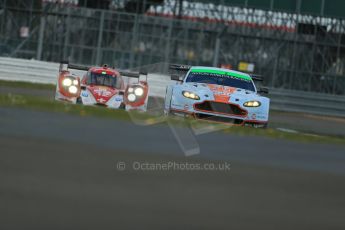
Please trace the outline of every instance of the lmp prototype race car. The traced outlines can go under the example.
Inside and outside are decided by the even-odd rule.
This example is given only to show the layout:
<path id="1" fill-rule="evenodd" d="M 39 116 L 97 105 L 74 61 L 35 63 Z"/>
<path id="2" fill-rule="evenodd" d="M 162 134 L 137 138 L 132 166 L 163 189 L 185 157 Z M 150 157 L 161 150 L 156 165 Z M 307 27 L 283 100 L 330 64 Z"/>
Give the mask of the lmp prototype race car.
<path id="1" fill-rule="evenodd" d="M 110 108 L 119 109 L 146 111 L 148 99 L 148 92 L 149 88 L 147 82 L 147 73 L 138 73 L 116 70 L 105 65 L 102 67 L 92 67 L 73 65 L 66 62 L 60 64 L 58 79 L 57 83 L 55 99 L 57 100 L 70 102 L 75 104 L 92 105 L 98 105 Z M 85 75 L 82 78 L 70 72 L 71 69 L 86 71 Z M 129 78 L 134 78 L 139 79 L 135 82 L 129 82 Z M 140 75 L 146 75 L 146 80 L 140 80 Z M 125 79 L 126 77 L 129 83 L 125 84 Z"/>
<path id="2" fill-rule="evenodd" d="M 177 65 L 172 65 L 170 68 L 184 74 L 182 76 L 177 74 L 170 75 L 172 80 L 178 81 L 178 83 L 167 87 L 165 99 L 164 112 L 167 115 L 171 114 L 175 115 L 190 116 L 196 118 L 210 121 L 257 127 L 267 127 L 269 116 L 269 111 L 270 99 L 260 95 L 263 93 L 268 93 L 268 89 L 264 88 L 257 90 L 253 80 L 263 80 L 258 77 L 252 77 L 248 74 L 226 69 L 207 67 L 196 67 Z"/>

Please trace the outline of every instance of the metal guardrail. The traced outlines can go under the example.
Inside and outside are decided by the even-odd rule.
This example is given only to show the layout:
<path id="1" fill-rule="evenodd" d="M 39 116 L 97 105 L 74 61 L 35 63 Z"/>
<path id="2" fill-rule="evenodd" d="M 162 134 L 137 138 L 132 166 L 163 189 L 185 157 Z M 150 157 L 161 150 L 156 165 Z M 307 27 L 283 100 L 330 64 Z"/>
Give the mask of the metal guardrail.
<path id="1" fill-rule="evenodd" d="M 293 112 L 298 112 L 316 114 L 321 115 L 332 116 L 345 117 L 345 96 L 331 95 L 327 94 L 313 93 L 308 93 L 301 91 L 295 91 L 280 89 L 271 89 L 269 96 L 271 99 L 271 109 L 275 110 Z"/>
<path id="2" fill-rule="evenodd" d="M 271 99 L 271 109 L 276 110 L 290 112 L 298 112 L 331 116 L 345 117 L 345 96 L 334 95 L 287 90 L 285 89 L 270 89 L 270 94 L 268 95 Z M 14 81 L 22 81 L 38 83 L 42 83 L 55 84 L 58 71 L 58 63 L 52 63 L 33 60 L 19 59 L 0 57 L 0 79 Z M 148 80 L 150 87 L 150 96 L 160 97 L 164 97 L 166 88 L 166 86 L 173 83 L 168 75 L 160 74 L 155 74 L 149 73 Z"/>

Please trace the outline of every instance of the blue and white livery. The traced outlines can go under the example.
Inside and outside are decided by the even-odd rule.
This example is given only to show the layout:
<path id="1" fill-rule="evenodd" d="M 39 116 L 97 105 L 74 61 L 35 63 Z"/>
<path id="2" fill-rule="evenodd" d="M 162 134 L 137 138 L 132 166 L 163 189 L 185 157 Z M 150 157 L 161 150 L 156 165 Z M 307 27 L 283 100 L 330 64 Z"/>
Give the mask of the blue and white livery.
<path id="1" fill-rule="evenodd" d="M 174 66 L 171 68 L 185 73 L 182 78 L 178 75 L 171 75 L 172 80 L 178 81 L 178 83 L 168 86 L 166 92 L 164 110 L 165 114 L 171 114 L 195 117 L 196 118 L 210 121 L 242 125 L 250 125 L 256 127 L 266 127 L 268 123 L 270 99 L 261 95 L 261 93 L 268 93 L 268 89 L 263 88 L 258 91 L 254 83 L 253 79 L 259 80 L 245 73 L 219 68 L 203 67 Z"/>

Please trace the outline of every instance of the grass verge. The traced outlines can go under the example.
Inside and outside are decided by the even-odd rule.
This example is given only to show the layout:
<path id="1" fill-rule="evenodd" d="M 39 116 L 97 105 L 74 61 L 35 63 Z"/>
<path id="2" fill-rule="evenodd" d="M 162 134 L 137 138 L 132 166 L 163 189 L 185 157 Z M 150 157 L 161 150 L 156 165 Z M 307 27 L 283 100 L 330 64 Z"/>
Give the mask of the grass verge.
<path id="1" fill-rule="evenodd" d="M 24 95 L 8 94 L 0 94 L 0 106 L 9 107 L 15 107 L 31 109 L 45 111 L 56 112 L 60 112 L 73 114 L 81 116 L 96 116 L 100 117 L 113 118 L 125 120 L 129 120 L 129 116 L 128 113 L 122 110 L 116 110 L 116 111 L 105 108 L 88 106 L 77 105 L 55 101 L 53 101 L 43 98 L 31 96 Z"/>
<path id="2" fill-rule="evenodd" d="M 15 81 L 10 81 L 0 80 L 0 87 L 5 87 L 22 88 L 29 89 L 46 90 L 53 90 L 55 89 L 55 85 L 53 84 L 39 84 L 27 82 Z"/>
<path id="3" fill-rule="evenodd" d="M 164 118 L 141 113 L 133 112 L 129 113 L 122 110 L 115 110 L 99 107 L 76 105 L 61 102 L 53 101 L 43 98 L 31 96 L 11 94 L 0 94 L 0 106 L 5 107 L 11 107 L 24 108 L 45 111 L 67 113 L 82 116 L 94 116 L 115 119 L 130 121 L 133 121 L 133 117 L 139 122 L 147 125 L 159 123 L 167 120 Z M 196 133 L 207 133 L 215 131 L 221 131 L 225 133 L 234 134 L 244 136 L 259 136 L 273 138 L 284 139 L 303 142 L 312 142 L 334 144 L 345 144 L 345 138 L 339 137 L 323 136 L 299 133 L 288 133 L 273 129 L 257 129 L 248 127 L 228 126 L 221 124 L 214 124 L 207 122 L 203 122 L 192 119 L 183 120 L 173 118 L 169 120 L 174 125 L 191 126 Z"/>

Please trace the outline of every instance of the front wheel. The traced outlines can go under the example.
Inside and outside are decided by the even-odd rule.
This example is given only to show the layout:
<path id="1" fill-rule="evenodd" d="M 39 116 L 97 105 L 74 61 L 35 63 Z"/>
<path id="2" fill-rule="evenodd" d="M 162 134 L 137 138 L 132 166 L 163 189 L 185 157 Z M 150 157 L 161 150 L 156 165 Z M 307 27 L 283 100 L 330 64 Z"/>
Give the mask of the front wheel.
<path id="1" fill-rule="evenodd" d="M 119 110 L 120 109 L 126 110 L 126 105 L 124 103 L 120 103 L 122 104 L 119 106 Z"/>
<path id="2" fill-rule="evenodd" d="M 164 116 L 171 116 L 172 114 L 170 109 L 164 109 Z"/>
<path id="3" fill-rule="evenodd" d="M 83 104 L 82 101 L 81 97 L 78 97 L 76 100 L 76 104 Z"/>
<path id="4" fill-rule="evenodd" d="M 268 123 L 261 124 L 255 123 L 245 123 L 244 126 L 255 128 L 267 129 L 268 127 Z"/>

